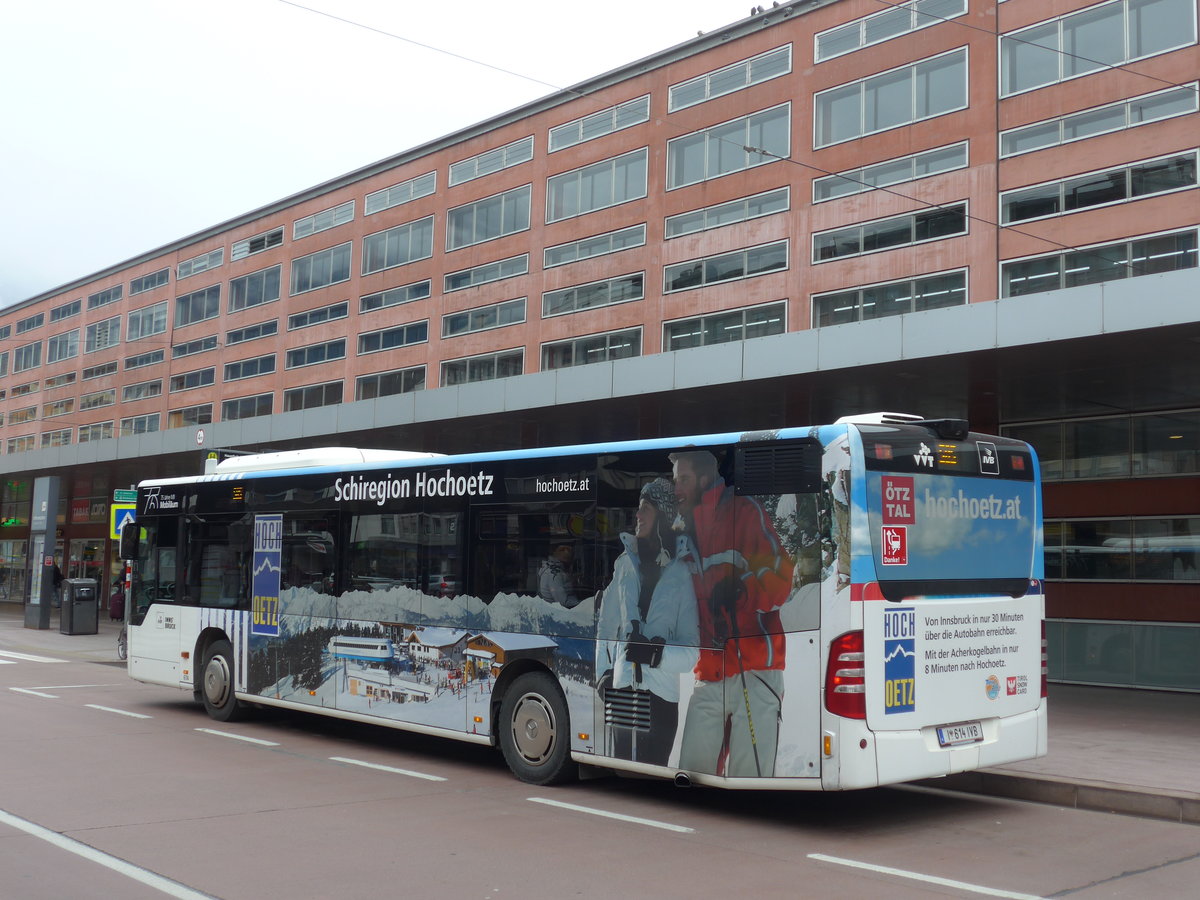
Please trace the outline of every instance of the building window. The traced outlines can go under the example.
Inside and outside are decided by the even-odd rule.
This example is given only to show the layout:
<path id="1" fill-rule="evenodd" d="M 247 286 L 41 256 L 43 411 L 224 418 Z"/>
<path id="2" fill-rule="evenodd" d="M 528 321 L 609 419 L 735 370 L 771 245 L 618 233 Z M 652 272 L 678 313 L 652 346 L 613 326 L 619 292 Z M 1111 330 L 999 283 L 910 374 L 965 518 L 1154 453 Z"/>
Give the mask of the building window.
<path id="1" fill-rule="evenodd" d="M 9 425 L 15 426 L 35 421 L 37 417 L 37 406 L 29 407 L 12 411 L 9 416 Z"/>
<path id="2" fill-rule="evenodd" d="M 428 341 L 428 321 L 426 320 L 359 335 L 358 340 L 358 356 L 422 343 Z"/>
<path id="3" fill-rule="evenodd" d="M 644 273 L 639 272 L 614 278 L 556 290 L 544 293 L 542 299 L 542 318 L 572 313 L 591 308 L 644 299 Z"/>
<path id="4" fill-rule="evenodd" d="M 180 327 L 217 317 L 220 313 L 220 291 L 221 285 L 217 284 L 176 298 L 175 327 Z"/>
<path id="5" fill-rule="evenodd" d="M 666 323 L 663 328 L 663 351 L 672 351 L 750 339 L 775 334 L 782 334 L 786 329 L 786 302 L 782 301 L 751 308 L 719 312 Z"/>
<path id="6" fill-rule="evenodd" d="M 167 428 L 191 427 L 209 424 L 213 421 L 212 414 L 213 405 L 210 403 L 169 411 L 167 421 Z"/>
<path id="7" fill-rule="evenodd" d="M 216 335 L 211 335 L 206 337 L 175 345 L 172 348 L 172 358 L 175 359 L 210 351 L 216 349 L 217 345 L 217 339 Z"/>
<path id="8" fill-rule="evenodd" d="M 177 265 L 176 273 L 177 281 L 222 266 L 224 257 L 224 248 L 219 248 L 212 251 L 182 262 Z"/>
<path id="9" fill-rule="evenodd" d="M 525 185 L 520 187 L 452 209 L 448 212 L 447 252 L 528 230 L 530 223 L 530 208 L 531 186 Z"/>
<path id="10" fill-rule="evenodd" d="M 79 351 L 79 329 L 50 337 L 47 341 L 47 363 L 51 364 L 76 357 Z"/>
<path id="11" fill-rule="evenodd" d="M 15 334 L 19 335 L 42 326 L 45 320 L 45 313 L 39 313 L 16 322 Z"/>
<path id="12" fill-rule="evenodd" d="M 669 87 L 668 112 L 673 112 L 791 73 L 791 45 L 789 44 Z"/>
<path id="13" fill-rule="evenodd" d="M 42 448 L 48 448 L 71 445 L 72 432 L 71 428 L 57 430 L 43 433 L 41 436 L 41 444 Z"/>
<path id="14" fill-rule="evenodd" d="M 475 332 L 493 329 L 526 322 L 526 298 L 520 298 L 464 311 L 444 315 L 442 319 L 442 338 L 448 338 Z"/>
<path id="15" fill-rule="evenodd" d="M 0 377 L 8 375 L 9 351 L 0 351 Z"/>
<path id="16" fill-rule="evenodd" d="M 1191 229 L 1186 231 L 1103 245 L 1005 263 L 1001 267 L 1001 288 L 1004 297 L 1021 295 L 1197 267 L 1197 230 Z"/>
<path id="17" fill-rule="evenodd" d="M 369 215 L 433 194 L 436 189 L 436 172 L 431 172 L 366 195 L 365 201 L 365 214 Z"/>
<path id="18" fill-rule="evenodd" d="M 571 339 L 542 345 L 542 370 L 550 370 L 639 356 L 641 352 L 641 328 L 635 328 L 626 330 Z"/>
<path id="19" fill-rule="evenodd" d="M 231 261 L 235 261 L 282 245 L 284 228 L 278 227 L 267 232 L 233 243 L 231 250 Z"/>
<path id="20" fill-rule="evenodd" d="M 273 413 L 273 394 L 267 393 L 255 396 L 223 401 L 221 414 L 222 422 L 268 415 Z"/>
<path id="21" fill-rule="evenodd" d="M 213 385 L 215 381 L 215 366 L 174 375 L 169 378 L 169 391 L 173 393 Z"/>
<path id="22" fill-rule="evenodd" d="M 122 402 L 129 402 L 161 396 L 162 392 L 162 381 L 160 380 L 149 381 L 127 385 L 122 388 Z"/>
<path id="23" fill-rule="evenodd" d="M 82 443 L 113 438 L 114 424 L 111 420 L 107 422 L 79 426 L 77 439 L 78 443 Z"/>
<path id="24" fill-rule="evenodd" d="M 422 281 L 360 297 L 360 313 L 386 308 L 431 297 L 431 280 L 427 279 Z"/>
<path id="25" fill-rule="evenodd" d="M 149 291 L 169 283 L 170 273 L 170 268 L 168 267 L 141 277 L 130 280 L 130 296 Z"/>
<path id="26" fill-rule="evenodd" d="M 524 369 L 524 349 L 516 349 L 443 362 L 441 366 L 441 386 L 447 386 L 493 380 L 521 375 Z"/>
<path id="27" fill-rule="evenodd" d="M 713 126 L 707 129 L 669 141 L 667 153 L 667 189 L 671 190 L 787 158 L 790 153 L 790 108 L 787 103 L 780 106 Z"/>
<path id="28" fill-rule="evenodd" d="M 1200 104 L 1200 83 L 1192 82 L 1187 85 L 1019 127 L 1001 133 L 1001 156 L 1008 157 L 1038 150 L 1196 112 Z"/>
<path id="29" fill-rule="evenodd" d="M 410 392 L 424 389 L 426 381 L 426 369 L 423 365 L 405 369 L 362 376 L 356 379 L 355 400 L 366 400 Z"/>
<path id="30" fill-rule="evenodd" d="M 1140 163 L 1045 184 L 1001 193 L 1001 221 L 1005 224 L 1060 215 L 1097 206 L 1114 204 L 1193 187 L 1197 185 L 1197 151 L 1189 153 Z"/>
<path id="31" fill-rule="evenodd" d="M 515 257 L 462 270 L 445 275 L 443 294 L 509 278 L 528 274 L 529 254 L 523 254 Z"/>
<path id="32" fill-rule="evenodd" d="M 1001 36 L 1001 93 L 1005 96 L 1071 79 L 1196 43 L 1196 6 L 1193 0 L 1113 0 Z"/>
<path id="33" fill-rule="evenodd" d="M 646 245 L 646 224 L 640 224 L 626 228 L 551 247 L 545 249 L 543 268 L 550 268 Z"/>
<path id="34" fill-rule="evenodd" d="M 293 224 L 293 240 L 303 238 L 353 221 L 355 213 L 355 200 L 350 200 L 335 207 L 295 220 Z"/>
<path id="35" fill-rule="evenodd" d="M 10 454 L 30 451 L 36 449 L 36 437 L 33 435 L 28 435 L 7 439 L 6 452 Z"/>
<path id="36" fill-rule="evenodd" d="M 966 203 L 960 203 L 915 213 L 814 234 L 813 239 L 813 262 L 815 263 L 888 250 L 967 233 Z"/>
<path id="37" fill-rule="evenodd" d="M 62 305 L 61 305 L 50 310 L 50 322 L 54 323 L 79 314 L 82 307 L 82 300 L 78 299 Z"/>
<path id="38" fill-rule="evenodd" d="M 115 404 L 115 389 L 111 388 L 105 390 L 83 394 L 80 398 L 80 411 L 101 408 Z"/>
<path id="39" fill-rule="evenodd" d="M 967 302 L 966 270 L 914 279 L 884 283 L 833 293 L 814 295 L 812 299 L 813 328 L 873 319 L 919 311 L 963 305 Z"/>
<path id="40" fill-rule="evenodd" d="M 367 236 L 364 240 L 362 274 L 368 274 L 408 264 L 418 260 L 430 258 L 432 253 L 434 218 L 430 216 L 419 220 L 401 225 Z"/>
<path id="41" fill-rule="evenodd" d="M 36 393 L 40 390 L 40 383 L 37 381 L 14 386 L 11 390 L 10 396 L 14 399 Z"/>
<path id="42" fill-rule="evenodd" d="M 45 381 L 45 385 L 48 390 L 73 384 L 77 379 L 77 373 L 70 372 L 47 378 Z"/>
<path id="43" fill-rule="evenodd" d="M 334 341 L 288 350 L 286 354 L 286 368 L 290 369 L 319 364 L 344 358 L 346 354 L 346 340 L 342 338 Z"/>
<path id="44" fill-rule="evenodd" d="M 121 300 L 123 296 L 123 285 L 118 285 L 92 294 L 87 297 L 87 307 L 89 310 Z"/>
<path id="45" fill-rule="evenodd" d="M 227 382 L 276 372 L 276 358 L 273 353 L 259 357 L 227 363 L 224 368 L 223 380 Z"/>
<path id="46" fill-rule="evenodd" d="M 1004 434 L 1032 444 L 1037 449 L 1043 480 L 1050 481 L 1193 475 L 1200 472 L 1200 411 L 1192 409 L 1143 414 L 1013 425 L 1004 427 Z"/>
<path id="47" fill-rule="evenodd" d="M 349 280 L 352 243 L 347 242 L 336 247 L 330 248 L 293 260 L 291 270 L 291 296 Z"/>
<path id="48" fill-rule="evenodd" d="M 649 121 L 650 95 L 639 97 L 549 129 L 549 152 L 554 152 Z"/>
<path id="49" fill-rule="evenodd" d="M 90 353 L 116 346 L 120 342 L 121 318 L 120 315 L 86 326 L 85 333 L 85 352 Z"/>
<path id="50" fill-rule="evenodd" d="M 131 342 L 154 335 L 164 333 L 167 327 L 168 304 L 165 300 L 155 305 L 128 313 L 127 341 Z"/>
<path id="51" fill-rule="evenodd" d="M 348 318 L 348 300 L 342 302 L 323 307 L 294 314 L 288 317 L 288 330 L 299 329 L 341 319 Z"/>
<path id="52" fill-rule="evenodd" d="M 343 395 L 343 383 L 339 381 L 288 390 L 283 393 L 284 412 L 341 404 Z"/>
<path id="53" fill-rule="evenodd" d="M 225 342 L 227 346 L 272 336 L 278 333 L 278 320 L 273 320 L 231 330 L 226 333 Z"/>
<path id="54" fill-rule="evenodd" d="M 120 433 L 122 437 L 155 432 L 159 431 L 159 413 L 148 414 L 120 419 Z"/>
<path id="55" fill-rule="evenodd" d="M 664 239 L 675 238 L 786 211 L 790 208 L 790 188 L 784 187 L 779 189 L 671 216 L 665 220 Z"/>
<path id="56" fill-rule="evenodd" d="M 817 34 L 815 38 L 815 61 L 820 62 L 907 34 L 965 14 L 967 10 L 966 0 L 912 0 L 906 3 L 896 4 L 894 8 L 861 18 Z"/>
<path id="57" fill-rule="evenodd" d="M 281 276 L 281 265 L 277 265 L 230 280 L 229 313 L 276 301 L 280 298 Z"/>
<path id="58" fill-rule="evenodd" d="M 648 149 L 643 148 L 614 158 L 603 160 L 572 171 L 550 177 L 547 182 L 546 223 L 552 223 L 646 197 Z"/>
<path id="59" fill-rule="evenodd" d="M 923 178 L 966 167 L 968 163 L 968 142 L 951 145 L 829 176 L 815 179 L 813 183 L 813 202 L 817 203 Z"/>
<path id="60" fill-rule="evenodd" d="M 664 270 L 664 293 L 669 293 L 709 286 L 730 281 L 750 278 L 788 269 L 788 241 L 774 243 L 667 266 Z"/>
<path id="61" fill-rule="evenodd" d="M 118 367 L 117 362 L 113 361 L 103 364 L 83 369 L 82 376 L 84 380 L 88 380 L 117 373 Z"/>
<path id="62" fill-rule="evenodd" d="M 1045 574 L 1048 580 L 1063 581 L 1167 582 L 1200 582 L 1200 517 L 1172 517 L 1168 518 L 1138 518 L 1051 520 L 1044 523 Z"/>
<path id="63" fill-rule="evenodd" d="M 128 370 L 154 365 L 164 361 L 165 353 L 163 349 L 156 350 L 126 358 L 124 362 L 125 369 Z"/>
<path id="64" fill-rule="evenodd" d="M 966 48 L 963 48 L 818 93 L 815 97 L 815 147 L 821 148 L 964 109 L 968 105 Z"/>
<path id="65" fill-rule="evenodd" d="M 464 160 L 449 165 L 449 185 L 452 186 L 470 181 L 528 161 L 533 158 L 533 137 L 529 136 L 502 147 L 493 149 Z"/>

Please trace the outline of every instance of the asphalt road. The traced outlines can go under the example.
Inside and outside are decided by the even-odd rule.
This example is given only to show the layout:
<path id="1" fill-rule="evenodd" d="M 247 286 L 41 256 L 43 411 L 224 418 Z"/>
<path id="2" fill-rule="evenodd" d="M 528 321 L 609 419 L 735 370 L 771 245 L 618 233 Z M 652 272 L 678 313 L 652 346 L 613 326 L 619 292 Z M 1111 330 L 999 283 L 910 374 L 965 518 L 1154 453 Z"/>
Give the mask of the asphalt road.
<path id="1" fill-rule="evenodd" d="M 489 900 L 512 898 L 711 898 L 1052 896 L 1099 897 L 1190 896 L 1200 881 L 1200 831 L 1194 826 L 916 788 L 825 795 L 677 789 L 670 784 L 605 778 L 559 788 L 534 788 L 514 780 L 498 755 L 479 747 L 309 716 L 271 712 L 231 724 L 212 723 L 186 694 L 130 681 L 121 666 L 0 652 L 0 898 L 215 898 L 255 900 L 379 896 L 450 896 Z"/>

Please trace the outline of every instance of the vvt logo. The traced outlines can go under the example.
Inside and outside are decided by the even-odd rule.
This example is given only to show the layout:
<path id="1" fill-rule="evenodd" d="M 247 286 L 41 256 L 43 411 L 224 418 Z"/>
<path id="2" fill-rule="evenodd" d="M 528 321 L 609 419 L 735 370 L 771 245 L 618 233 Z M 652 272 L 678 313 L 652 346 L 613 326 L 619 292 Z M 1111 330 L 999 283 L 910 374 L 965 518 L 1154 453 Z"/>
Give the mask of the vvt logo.
<path id="1" fill-rule="evenodd" d="M 925 466 L 933 469 L 935 459 L 931 448 L 922 441 L 918 453 L 913 455 L 913 459 L 918 467 Z"/>

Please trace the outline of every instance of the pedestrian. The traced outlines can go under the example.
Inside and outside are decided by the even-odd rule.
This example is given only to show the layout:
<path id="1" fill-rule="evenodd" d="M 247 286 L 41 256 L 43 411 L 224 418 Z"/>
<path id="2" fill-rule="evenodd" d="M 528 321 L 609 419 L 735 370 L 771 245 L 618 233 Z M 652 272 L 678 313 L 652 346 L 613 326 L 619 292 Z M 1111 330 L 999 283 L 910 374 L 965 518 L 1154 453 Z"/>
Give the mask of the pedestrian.
<path id="1" fill-rule="evenodd" d="M 779 611 L 789 595 L 794 568 L 765 509 L 754 498 L 740 495 L 721 478 L 716 457 L 709 451 L 693 450 L 671 454 L 675 493 L 684 530 L 694 543 L 697 562 L 694 578 L 699 613 L 700 651 L 695 671 L 696 681 L 685 719 L 679 768 L 727 776 L 770 777 L 774 771 L 784 683 L 785 641 Z"/>
<path id="2" fill-rule="evenodd" d="M 671 526 L 677 513 L 672 481 L 659 477 L 641 487 L 635 533 L 619 535 L 625 549 L 615 562 L 613 576 L 601 597 L 597 630 L 596 657 L 597 689 L 606 707 L 606 721 L 613 744 L 605 751 L 618 758 L 667 766 L 678 728 L 681 676 L 695 666 L 699 651 L 698 609 L 688 561 L 678 555 L 679 541 Z M 644 711 L 649 717 L 641 730 L 611 714 L 617 709 Z"/>
<path id="3" fill-rule="evenodd" d="M 62 585 L 65 579 L 57 562 L 55 562 L 53 568 L 53 592 L 54 590 L 53 605 L 54 608 L 59 608 L 61 604 L 61 599 Z"/>

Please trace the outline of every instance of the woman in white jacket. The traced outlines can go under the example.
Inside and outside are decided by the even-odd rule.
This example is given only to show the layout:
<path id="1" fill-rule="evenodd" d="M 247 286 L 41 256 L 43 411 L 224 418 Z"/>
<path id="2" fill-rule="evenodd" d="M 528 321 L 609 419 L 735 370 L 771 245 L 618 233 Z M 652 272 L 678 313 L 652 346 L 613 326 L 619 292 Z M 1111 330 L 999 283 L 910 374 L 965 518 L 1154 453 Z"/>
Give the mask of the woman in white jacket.
<path id="1" fill-rule="evenodd" d="M 670 479 L 659 478 L 642 486 L 634 535 L 620 534 L 626 550 L 616 559 L 612 580 L 602 595 L 598 622 L 596 659 L 597 689 L 604 706 L 606 730 L 611 742 L 604 751 L 613 757 L 666 766 L 678 727 L 681 674 L 691 673 L 698 658 L 699 631 L 697 603 L 684 542 L 671 528 L 676 515 L 675 489 Z"/>

